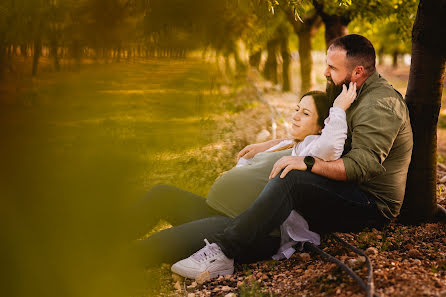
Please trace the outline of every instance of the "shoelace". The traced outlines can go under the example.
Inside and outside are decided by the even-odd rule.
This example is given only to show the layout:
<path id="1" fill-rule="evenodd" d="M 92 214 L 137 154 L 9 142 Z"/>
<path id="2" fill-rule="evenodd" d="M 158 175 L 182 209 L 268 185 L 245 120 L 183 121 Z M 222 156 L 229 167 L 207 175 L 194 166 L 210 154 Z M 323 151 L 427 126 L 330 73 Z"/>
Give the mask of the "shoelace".
<path id="1" fill-rule="evenodd" d="M 206 246 L 201 249 L 192 255 L 191 258 L 199 262 L 202 262 L 215 255 L 216 255 L 219 250 L 218 246 L 214 244 L 213 245 L 209 243 L 207 239 L 204 239 Z"/>

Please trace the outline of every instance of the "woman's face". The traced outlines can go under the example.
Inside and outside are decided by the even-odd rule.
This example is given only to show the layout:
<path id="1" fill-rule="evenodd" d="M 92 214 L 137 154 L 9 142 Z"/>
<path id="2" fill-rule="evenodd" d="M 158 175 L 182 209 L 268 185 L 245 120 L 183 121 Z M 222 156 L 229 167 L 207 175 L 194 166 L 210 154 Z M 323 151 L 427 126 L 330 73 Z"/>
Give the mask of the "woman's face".
<path id="1" fill-rule="evenodd" d="M 321 128 L 318 122 L 318 116 L 315 104 L 313 98 L 310 96 L 304 96 L 298 104 L 295 112 L 292 118 L 291 124 L 291 135 L 295 140 L 302 141 L 306 136 L 320 134 Z"/>

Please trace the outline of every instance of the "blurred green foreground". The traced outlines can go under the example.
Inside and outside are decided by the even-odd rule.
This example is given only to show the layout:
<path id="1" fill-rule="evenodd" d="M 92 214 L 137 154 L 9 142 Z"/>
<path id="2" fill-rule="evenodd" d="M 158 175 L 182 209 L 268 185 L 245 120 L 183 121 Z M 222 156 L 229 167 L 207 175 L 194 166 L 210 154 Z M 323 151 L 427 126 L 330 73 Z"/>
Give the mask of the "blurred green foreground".
<path id="1" fill-rule="evenodd" d="M 226 111 L 229 94 L 223 95 L 217 86 L 222 81 L 215 66 L 197 60 L 190 59 L 180 61 L 156 60 L 135 64 L 87 65 L 79 72 L 48 73 L 42 75 L 13 102 L 1 103 L 0 114 L 1 197 L 0 216 L 1 239 L 0 252 L 7 262 L 2 264 L 2 296 L 106 296 L 129 295 L 126 287 L 141 276 L 132 271 L 130 256 L 120 242 L 127 236 L 121 232 L 123 210 L 131 205 L 156 183 L 167 182 L 204 195 L 218 172 L 214 172 L 203 179 L 198 170 L 206 165 L 188 157 L 188 152 L 216 141 L 220 136 L 214 133 L 217 124 L 214 117 Z"/>

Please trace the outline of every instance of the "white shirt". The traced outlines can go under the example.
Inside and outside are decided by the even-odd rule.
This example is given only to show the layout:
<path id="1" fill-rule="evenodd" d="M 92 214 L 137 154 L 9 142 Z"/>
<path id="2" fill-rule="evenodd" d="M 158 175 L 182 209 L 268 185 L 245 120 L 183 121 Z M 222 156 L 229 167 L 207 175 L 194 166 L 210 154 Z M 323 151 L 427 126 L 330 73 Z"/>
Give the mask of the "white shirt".
<path id="1" fill-rule="evenodd" d="M 302 141 L 294 145 L 292 152 L 292 156 L 311 156 L 319 158 L 325 161 L 331 161 L 336 160 L 341 157 L 344 147 L 345 141 L 347 137 L 347 130 L 346 115 L 344 110 L 338 107 L 332 107 L 329 112 L 329 116 L 324 122 L 325 125 L 320 135 L 309 135 Z M 281 245 L 277 253 L 273 258 L 277 260 L 290 257 L 295 251 L 294 246 L 301 242 L 301 249 L 304 242 L 310 242 L 316 245 L 320 245 L 320 235 L 310 230 L 306 221 L 300 214 L 293 210 L 281 226 Z M 267 150 L 271 151 L 295 142 L 292 140 L 285 140 Z M 251 163 L 253 159 L 247 159 L 241 158 L 235 167 L 247 165 Z"/>

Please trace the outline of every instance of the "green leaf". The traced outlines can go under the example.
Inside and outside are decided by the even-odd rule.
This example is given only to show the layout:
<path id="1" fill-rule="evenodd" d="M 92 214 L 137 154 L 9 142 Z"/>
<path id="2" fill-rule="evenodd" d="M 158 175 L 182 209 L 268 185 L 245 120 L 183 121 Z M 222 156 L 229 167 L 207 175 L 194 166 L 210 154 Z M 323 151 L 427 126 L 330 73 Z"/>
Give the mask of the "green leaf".
<path id="1" fill-rule="evenodd" d="M 342 0 L 339 2 L 339 6 L 343 6 L 348 7 L 352 5 L 352 1 L 350 0 Z"/>

